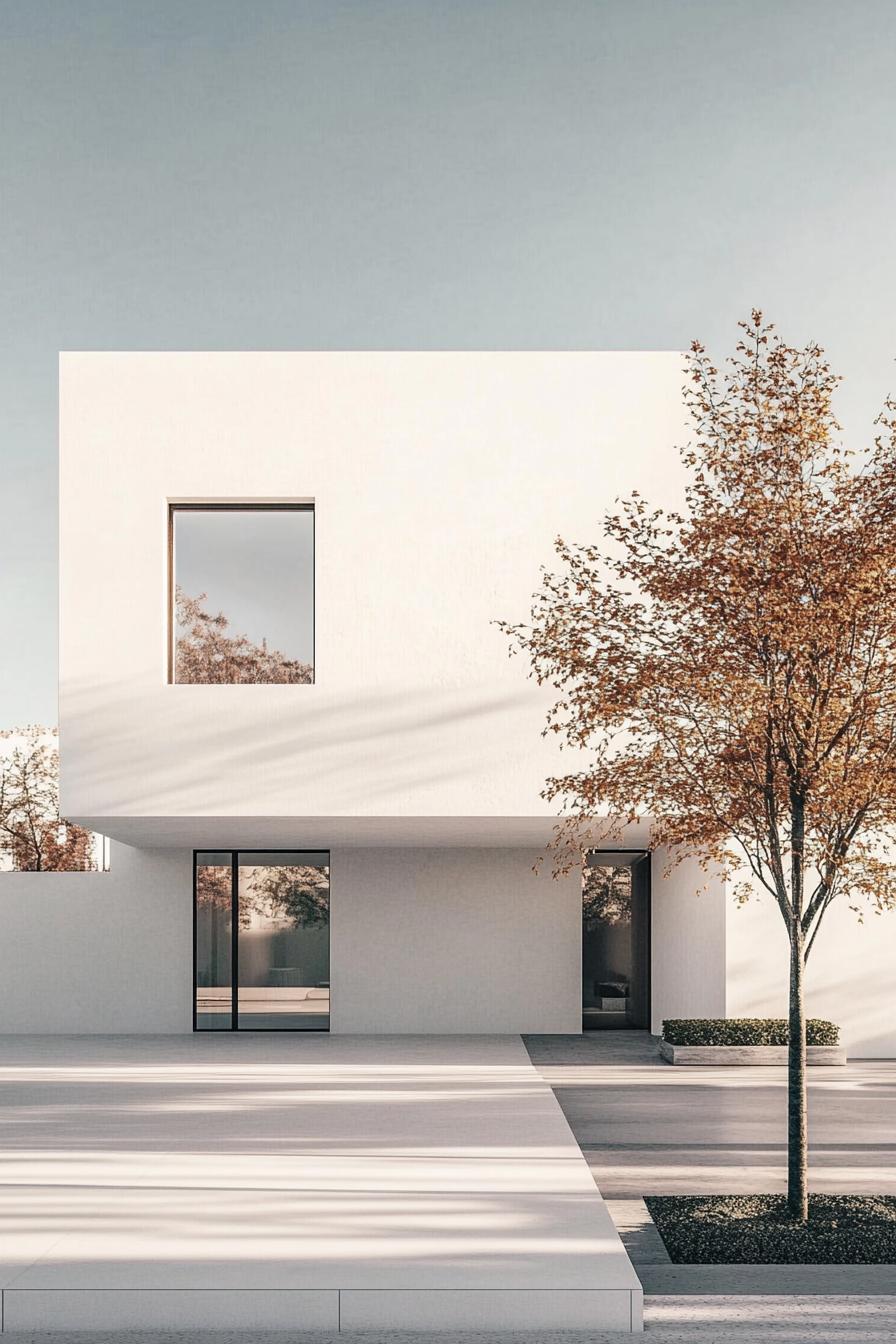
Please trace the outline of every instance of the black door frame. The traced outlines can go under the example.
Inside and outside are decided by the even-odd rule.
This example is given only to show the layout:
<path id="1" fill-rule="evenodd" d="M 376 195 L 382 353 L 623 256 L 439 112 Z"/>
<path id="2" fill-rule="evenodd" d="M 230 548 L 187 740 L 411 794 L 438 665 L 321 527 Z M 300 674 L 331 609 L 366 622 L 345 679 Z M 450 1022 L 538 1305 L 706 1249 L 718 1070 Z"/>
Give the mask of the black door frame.
<path id="1" fill-rule="evenodd" d="M 638 1019 L 632 1023 L 633 1028 L 650 1030 L 652 1011 L 651 993 L 652 989 L 651 965 L 652 957 L 652 853 L 648 850 L 632 863 L 632 905 L 633 911 L 632 934 L 632 948 L 633 962 L 638 968 L 638 1003 L 634 1015 Z M 640 891 L 636 892 L 637 877 L 642 876 L 643 885 Z M 635 909 L 639 908 L 639 918 L 635 919 Z"/>
<path id="2" fill-rule="evenodd" d="M 328 997 L 327 1027 L 308 1028 L 240 1027 L 238 1022 L 239 1008 L 239 897 L 238 888 L 240 855 L 310 853 L 326 854 L 328 874 L 330 869 L 330 852 L 329 848 L 313 849 L 307 847 L 287 849 L 265 848 L 216 849 L 208 848 L 192 850 L 192 1031 L 205 1033 L 209 1030 L 198 1028 L 196 972 L 198 947 L 197 890 L 197 856 L 201 853 L 229 854 L 231 871 L 231 1024 L 229 1028 L 216 1028 L 215 1031 L 227 1031 L 324 1034 L 329 1033 L 330 1005 L 331 1001 Z M 329 969 L 331 948 L 329 908 L 331 890 L 328 877 L 327 962 Z"/>
<path id="3" fill-rule="evenodd" d="M 640 985 L 638 1017 L 645 1020 L 639 1025 L 625 1023 L 626 1028 L 650 1030 L 652 1009 L 652 850 L 642 847 L 632 846 L 624 847 L 620 846 L 611 848 L 597 847 L 588 853 L 607 855 L 635 855 L 629 866 L 632 870 L 643 864 L 644 885 L 643 896 L 643 921 L 639 946 L 632 946 L 633 961 L 637 958 Z M 633 879 L 632 886 L 633 907 L 635 896 L 635 884 Z M 602 1028 L 606 1030 L 625 1029 L 616 1026 Z M 582 1017 L 582 1030 L 585 1030 L 583 1012 Z M 632 931 L 634 939 L 634 918 L 633 914 Z M 580 921 L 580 936 L 582 931 Z M 584 985 L 582 996 L 584 1000 Z"/>

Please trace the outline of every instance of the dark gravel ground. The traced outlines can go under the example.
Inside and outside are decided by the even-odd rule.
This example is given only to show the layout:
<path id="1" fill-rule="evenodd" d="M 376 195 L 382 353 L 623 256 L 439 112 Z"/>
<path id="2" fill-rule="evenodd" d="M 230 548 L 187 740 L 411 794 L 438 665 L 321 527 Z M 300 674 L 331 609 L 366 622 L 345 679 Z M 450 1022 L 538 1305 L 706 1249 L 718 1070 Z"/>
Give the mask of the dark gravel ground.
<path id="1" fill-rule="evenodd" d="M 778 1195 L 648 1196 L 644 1200 L 674 1264 L 894 1264 L 894 1288 L 896 1288 L 896 1196 L 830 1195 L 811 1194 L 808 1224 L 802 1225 L 791 1220 L 784 1197 Z"/>

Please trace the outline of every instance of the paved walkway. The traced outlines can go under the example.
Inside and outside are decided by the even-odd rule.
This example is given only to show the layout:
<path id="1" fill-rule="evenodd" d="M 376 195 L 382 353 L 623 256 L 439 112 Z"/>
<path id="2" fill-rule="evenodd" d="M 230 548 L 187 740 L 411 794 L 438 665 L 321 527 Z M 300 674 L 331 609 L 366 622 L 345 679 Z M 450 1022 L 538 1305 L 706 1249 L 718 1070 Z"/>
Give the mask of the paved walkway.
<path id="1" fill-rule="evenodd" d="M 551 1084 L 600 1188 L 606 1199 L 631 1199 L 645 1194 L 778 1192 L 785 1188 L 786 1124 L 786 1070 L 782 1068 L 719 1068 L 671 1066 L 658 1059 L 655 1040 L 645 1032 L 619 1031 L 576 1037 L 526 1037 L 528 1049 L 543 1078 Z M 896 1194 L 896 1061 L 852 1061 L 844 1068 L 809 1068 L 811 1189 L 818 1191 Z"/>
<path id="2" fill-rule="evenodd" d="M 779 1068 L 670 1067 L 657 1057 L 655 1040 L 645 1032 L 618 1031 L 575 1037 L 526 1037 L 531 1058 L 554 1090 L 601 1188 L 645 1290 L 645 1328 L 658 1340 L 717 1338 L 747 1344 L 753 1339 L 896 1339 L 896 1280 L 891 1266 L 673 1265 L 640 1197 L 645 1194 L 771 1192 L 785 1189 L 786 1071 Z M 851 1061 L 844 1069 L 810 1069 L 811 1186 L 817 1190 L 896 1193 L 896 1061 Z"/>
<path id="3" fill-rule="evenodd" d="M 516 1037 L 207 1036 L 0 1039 L 0 1279 L 4 1330 L 181 1328 L 323 1329 L 609 1328 L 629 1330 L 640 1323 L 641 1287 L 556 1101 Z"/>
<path id="4" fill-rule="evenodd" d="M 896 1299 L 765 1297 L 666 1297 L 649 1298 L 645 1307 L 645 1344 L 891 1344 L 896 1336 Z M 266 1338 L 273 1344 L 287 1337 L 290 1344 L 344 1344 L 353 1338 L 360 1344 L 434 1344 L 432 1334 L 366 1331 L 353 1336 L 348 1334 L 290 1332 L 288 1336 L 229 1331 L 144 1333 L 130 1331 L 126 1334 L 60 1332 L 52 1334 L 18 1333 L 3 1336 L 12 1344 L 261 1344 Z M 444 1332 L 437 1336 L 438 1344 L 622 1344 L 619 1332 L 540 1330 L 536 1332 L 485 1331 L 473 1333 Z"/>

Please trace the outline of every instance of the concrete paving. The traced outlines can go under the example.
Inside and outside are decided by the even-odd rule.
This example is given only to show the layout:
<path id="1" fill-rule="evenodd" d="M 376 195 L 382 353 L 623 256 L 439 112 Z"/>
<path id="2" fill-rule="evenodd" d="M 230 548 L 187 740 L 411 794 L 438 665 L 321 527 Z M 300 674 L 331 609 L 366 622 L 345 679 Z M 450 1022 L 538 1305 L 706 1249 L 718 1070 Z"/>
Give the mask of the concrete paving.
<path id="1" fill-rule="evenodd" d="M 667 1296 L 649 1299 L 645 1307 L 645 1334 L 648 1344 L 889 1344 L 896 1338 L 896 1298 L 805 1298 L 789 1296 L 699 1298 Z M 266 1344 L 278 1344 L 286 1335 L 239 1331 L 181 1331 L 110 1333 L 64 1331 L 52 1334 L 28 1332 L 8 1334 L 9 1344 Z M 517 1331 L 446 1332 L 439 1335 L 439 1344 L 618 1344 L 622 1337 L 617 1331 Z M 289 1344 L 345 1344 L 355 1338 L 358 1344 L 427 1344 L 433 1336 L 421 1333 L 364 1331 L 356 1334 L 289 1332 Z"/>
<path id="2" fill-rule="evenodd" d="M 559 1107 L 516 1037 L 213 1036 L 10 1038 L 0 1040 L 0 1277 L 4 1331 L 186 1329 L 382 1330 L 640 1328 L 641 1287 Z"/>
<path id="3" fill-rule="evenodd" d="M 645 1032 L 618 1031 L 575 1037 L 526 1037 L 530 1055 L 544 1079 L 551 1084 L 605 1198 L 625 1200 L 646 1194 L 779 1192 L 785 1188 L 786 1126 L 786 1070 L 782 1068 L 722 1068 L 671 1066 L 658 1059 L 655 1039 Z M 811 1189 L 816 1191 L 896 1194 L 896 1061 L 850 1061 L 845 1068 L 809 1069 Z"/>
<path id="4" fill-rule="evenodd" d="M 640 1278 L 642 1268 L 667 1265 L 672 1263 L 661 1236 L 649 1212 L 643 1199 L 607 1200 L 607 1206 L 631 1260 Z"/>
<path id="5" fill-rule="evenodd" d="M 673 1295 L 698 1297 L 791 1296 L 847 1297 L 851 1298 L 892 1297 L 896 1286 L 896 1272 L 892 1265 L 757 1265 L 753 1264 L 711 1265 L 664 1264 L 641 1266 L 637 1269 L 646 1297 Z"/>
<path id="6" fill-rule="evenodd" d="M 892 1266 L 673 1265 L 643 1202 L 642 1194 L 771 1192 L 785 1189 L 786 1070 L 676 1067 L 661 1062 L 649 1033 L 621 1031 L 575 1037 L 526 1037 L 529 1053 L 545 1080 L 550 1081 L 606 1199 L 645 1291 L 645 1332 L 658 1344 L 705 1340 L 749 1344 L 771 1341 L 805 1344 L 816 1341 L 896 1340 L 896 1274 Z M 811 1070 L 809 1075 L 812 1190 L 896 1194 L 896 1145 L 891 1116 L 896 1113 L 896 1061 L 852 1061 L 843 1069 Z"/>
<path id="7" fill-rule="evenodd" d="M 646 1309 L 646 1332 L 652 1344 L 773 1344 L 890 1344 L 896 1336 L 896 1297 L 811 1297 L 766 1295 L 761 1297 L 719 1296 L 695 1297 L 663 1296 L 651 1298 Z"/>

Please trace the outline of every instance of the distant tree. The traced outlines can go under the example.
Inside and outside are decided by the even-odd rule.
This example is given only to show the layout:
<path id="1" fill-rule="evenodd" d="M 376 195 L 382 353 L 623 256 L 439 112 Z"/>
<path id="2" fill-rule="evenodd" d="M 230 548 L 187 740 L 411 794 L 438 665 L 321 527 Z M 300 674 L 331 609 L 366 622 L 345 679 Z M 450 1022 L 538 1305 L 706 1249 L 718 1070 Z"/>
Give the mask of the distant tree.
<path id="1" fill-rule="evenodd" d="M 874 446 L 859 462 L 841 445 L 831 403 L 836 380 L 819 346 L 788 347 L 754 311 L 723 374 L 697 341 L 691 348 L 685 400 L 692 417 L 693 443 L 681 454 L 689 475 L 683 514 L 652 510 L 636 492 L 604 520 L 602 544 L 572 546 L 558 540 L 559 572 L 545 574 L 527 625 L 504 626 L 539 680 L 559 693 L 546 730 L 586 756 L 584 767 L 548 780 L 545 795 L 565 804 L 555 857 L 562 870 L 602 815 L 618 828 L 642 815 L 652 818 L 652 841 L 736 877 L 745 864 L 752 880 L 735 888 L 740 900 L 759 887 L 777 903 L 789 945 L 788 1201 L 795 1219 L 808 1217 L 808 1164 L 804 971 L 826 913 L 838 898 L 860 911 L 863 898 L 879 911 L 896 904 L 896 405 L 887 403 Z"/>
<path id="2" fill-rule="evenodd" d="M 95 871 L 94 838 L 90 832 L 77 825 L 63 821 L 59 815 L 59 761 L 56 730 L 33 725 L 26 728 L 0 731 L 0 845 L 16 871 Z"/>
<path id="3" fill-rule="evenodd" d="M 307 865 L 274 865 L 257 868 L 250 880 L 251 899 L 255 909 L 269 917 L 281 916 L 296 928 L 325 927 L 329 920 L 329 869 Z"/>
<path id="4" fill-rule="evenodd" d="M 175 681 L 180 683 L 223 684 L 266 684 L 277 683 L 308 684 L 313 681 L 313 668 L 309 665 L 289 658 L 279 651 L 268 649 L 266 642 L 256 645 L 244 635 L 235 635 L 229 632 L 229 620 L 223 613 L 211 614 L 204 606 L 208 594 L 202 593 L 195 598 L 188 595 L 178 586 L 176 590 L 176 613 Z"/>
<path id="5" fill-rule="evenodd" d="M 600 925 L 617 925 L 629 922 L 631 918 L 631 871 L 628 867 L 610 866 L 589 866 L 584 869 L 583 882 L 583 927 L 589 931 Z"/>
<path id="6" fill-rule="evenodd" d="M 231 907 L 231 873 L 230 866 L 202 864 L 197 866 L 196 875 L 196 890 L 198 903 L 201 907 L 218 910 L 229 914 Z"/>
<path id="7" fill-rule="evenodd" d="M 253 912 L 268 918 L 280 917 L 293 928 L 325 927 L 329 918 L 329 869 L 307 865 L 260 865 L 243 867 L 240 871 L 239 900 L 239 921 L 242 928 L 250 927 Z M 200 907 L 230 915 L 232 903 L 231 871 L 228 865 L 202 865 L 197 868 L 197 901 Z"/>

